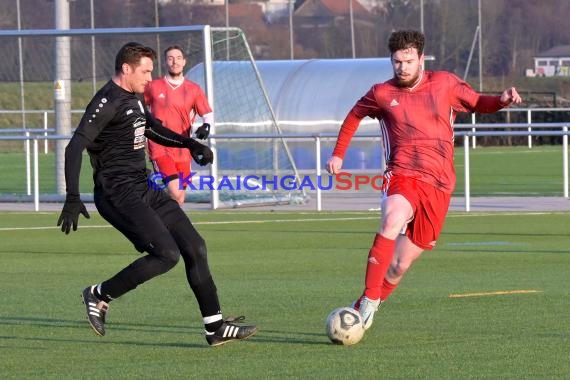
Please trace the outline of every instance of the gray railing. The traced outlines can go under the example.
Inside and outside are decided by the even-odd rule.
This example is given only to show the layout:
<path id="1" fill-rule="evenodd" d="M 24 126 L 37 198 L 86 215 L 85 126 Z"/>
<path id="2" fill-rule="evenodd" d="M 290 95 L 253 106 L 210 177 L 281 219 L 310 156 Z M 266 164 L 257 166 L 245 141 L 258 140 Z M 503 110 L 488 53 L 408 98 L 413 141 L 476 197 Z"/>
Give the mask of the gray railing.
<path id="1" fill-rule="evenodd" d="M 470 160 L 469 155 L 471 138 L 482 136 L 524 136 L 528 135 L 535 136 L 562 136 L 563 164 L 563 196 L 568 199 L 569 193 L 568 166 L 568 128 L 570 123 L 536 123 L 532 125 L 533 131 L 526 130 L 527 124 L 475 124 L 476 132 L 470 130 L 473 126 L 469 124 L 456 125 L 455 137 L 464 137 L 465 161 L 465 170 L 464 174 L 465 188 L 465 211 L 470 211 Z M 0 141 L 23 141 L 28 144 L 32 144 L 31 154 L 26 158 L 30 165 L 29 175 L 27 179 L 28 187 L 28 195 L 33 195 L 35 210 L 39 212 L 39 168 L 38 161 L 40 141 L 53 140 L 69 140 L 69 136 L 50 135 L 46 136 L 42 134 L 27 131 L 24 135 L 10 136 L 4 136 L 0 134 Z M 219 140 L 281 139 L 293 140 L 297 139 L 313 140 L 315 151 L 315 175 L 320 176 L 322 172 L 321 163 L 321 144 L 323 140 L 335 140 L 338 133 L 318 133 L 316 134 L 284 134 L 280 135 L 270 134 L 237 134 L 212 136 Z M 317 211 L 322 211 L 322 190 L 317 186 L 316 191 L 317 202 L 316 207 Z M 380 134 L 356 134 L 353 139 L 381 138 Z M 492 128 L 509 128 L 509 131 L 488 131 Z M 31 173 L 33 167 L 33 176 Z"/>
<path id="2" fill-rule="evenodd" d="M 570 112 L 570 108 L 551 107 L 553 108 L 541 107 L 535 108 L 504 108 L 498 112 L 507 113 L 507 115 L 520 113 L 525 113 L 526 115 L 525 128 L 529 133 L 521 135 L 523 136 L 527 136 L 527 142 L 528 148 L 532 148 L 532 131 L 534 126 L 534 122 L 533 115 L 539 112 L 550 112 L 554 113 L 563 112 Z M 477 126 L 482 124 L 477 122 L 477 114 L 473 113 L 471 115 L 471 131 L 475 133 L 478 128 Z M 471 147 L 476 149 L 476 142 L 477 134 L 473 134 L 471 137 Z"/>

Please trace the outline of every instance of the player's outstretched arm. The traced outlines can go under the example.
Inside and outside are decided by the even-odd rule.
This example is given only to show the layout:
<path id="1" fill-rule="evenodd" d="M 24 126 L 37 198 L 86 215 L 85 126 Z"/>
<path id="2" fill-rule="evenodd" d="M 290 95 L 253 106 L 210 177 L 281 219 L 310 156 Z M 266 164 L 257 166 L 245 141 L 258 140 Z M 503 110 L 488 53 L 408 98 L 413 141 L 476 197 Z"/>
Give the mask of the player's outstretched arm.
<path id="1" fill-rule="evenodd" d="M 79 182 L 82 159 L 82 153 L 88 143 L 87 138 L 76 132 L 67 146 L 65 152 L 65 160 L 66 200 L 56 226 L 61 226 L 61 231 L 68 235 L 72 228 L 74 232 L 77 230 L 79 214 L 81 214 L 87 219 L 91 218 L 80 198 L 79 187 Z"/>
<path id="2" fill-rule="evenodd" d="M 185 148 L 189 149 L 193 158 L 199 165 L 204 166 L 213 163 L 213 153 L 209 147 L 196 141 L 195 139 L 183 136 L 163 126 L 160 120 L 147 113 L 147 120 L 145 132 L 145 136 L 156 143 L 169 147 Z"/>
<path id="3" fill-rule="evenodd" d="M 214 120 L 213 111 L 203 114 L 200 114 L 203 119 L 203 124 L 197 129 L 195 133 L 195 137 L 199 139 L 204 140 L 209 137 L 212 126 L 214 126 Z M 204 94 L 204 102 L 203 107 L 211 108 L 207 105 L 207 101 Z"/>
<path id="4" fill-rule="evenodd" d="M 203 140 L 207 139 L 210 133 L 210 128 L 211 128 L 209 123 L 204 123 L 196 130 L 195 134 L 196 138 Z"/>
<path id="5" fill-rule="evenodd" d="M 333 175 L 337 174 L 341 171 L 343 163 L 343 159 L 337 156 L 332 155 L 327 162 L 326 166 L 326 170 L 331 174 Z"/>
<path id="6" fill-rule="evenodd" d="M 508 105 L 513 103 L 518 104 L 522 103 L 522 99 L 520 95 L 518 93 L 515 87 L 511 87 L 507 89 L 501 94 L 500 101 L 503 105 L 504 104 Z"/>
<path id="7" fill-rule="evenodd" d="M 202 166 L 213 163 L 214 158 L 212 150 L 207 146 L 198 142 L 191 138 L 186 139 L 186 146 L 190 151 L 190 153 L 195 162 Z"/>
<path id="8" fill-rule="evenodd" d="M 79 195 L 73 195 L 67 194 L 65 202 L 61 213 L 56 226 L 61 226 L 61 231 L 68 235 L 72 228 L 74 232 L 77 230 L 79 215 L 81 214 L 89 220 L 90 216 L 85 206 L 81 200 Z"/>

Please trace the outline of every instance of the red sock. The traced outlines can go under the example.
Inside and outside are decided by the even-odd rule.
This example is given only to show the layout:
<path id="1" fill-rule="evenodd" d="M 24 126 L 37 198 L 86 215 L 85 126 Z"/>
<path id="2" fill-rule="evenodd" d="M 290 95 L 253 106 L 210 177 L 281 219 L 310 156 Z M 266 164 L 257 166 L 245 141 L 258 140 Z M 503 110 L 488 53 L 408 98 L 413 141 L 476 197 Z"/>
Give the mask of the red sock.
<path id="1" fill-rule="evenodd" d="M 381 289 L 380 298 L 383 301 L 385 301 L 396 287 L 398 286 L 398 283 L 393 283 L 389 282 L 386 278 L 384 278 Z"/>
<path id="2" fill-rule="evenodd" d="M 376 234 L 372 247 L 369 252 L 365 280 L 365 289 L 364 294 L 368 299 L 376 300 L 380 298 L 381 294 L 381 289 L 382 283 L 393 258 L 395 246 L 395 240 L 385 238 L 379 234 Z"/>

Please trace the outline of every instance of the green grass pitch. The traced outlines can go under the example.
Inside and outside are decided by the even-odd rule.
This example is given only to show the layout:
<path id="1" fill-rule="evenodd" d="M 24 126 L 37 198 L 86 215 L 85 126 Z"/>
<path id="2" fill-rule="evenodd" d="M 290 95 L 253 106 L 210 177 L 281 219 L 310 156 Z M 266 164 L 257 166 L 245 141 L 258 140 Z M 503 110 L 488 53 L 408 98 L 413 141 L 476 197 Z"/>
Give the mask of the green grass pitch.
<path id="1" fill-rule="evenodd" d="M 192 212 L 191 217 L 208 242 L 210 262 L 225 315 L 246 315 L 248 321 L 259 324 L 259 333 L 247 341 L 210 349 L 203 336 L 201 320 L 195 301 L 186 284 L 182 264 L 110 304 L 106 337 L 96 337 L 87 324 L 79 294 L 84 287 L 107 278 L 138 256 L 131 244 L 93 212 L 91 220 L 81 219 L 79 230 L 67 237 L 56 228 L 57 213 L 0 213 L 0 378 L 5 379 L 338 379 L 344 378 L 429 379 L 566 379 L 570 373 L 569 269 L 570 213 L 450 213 L 436 250 L 424 253 L 377 315 L 373 326 L 358 345 L 347 347 L 330 344 L 324 332 L 324 319 L 333 308 L 350 304 L 361 292 L 367 253 L 378 225 L 379 213 L 216 212 Z"/>

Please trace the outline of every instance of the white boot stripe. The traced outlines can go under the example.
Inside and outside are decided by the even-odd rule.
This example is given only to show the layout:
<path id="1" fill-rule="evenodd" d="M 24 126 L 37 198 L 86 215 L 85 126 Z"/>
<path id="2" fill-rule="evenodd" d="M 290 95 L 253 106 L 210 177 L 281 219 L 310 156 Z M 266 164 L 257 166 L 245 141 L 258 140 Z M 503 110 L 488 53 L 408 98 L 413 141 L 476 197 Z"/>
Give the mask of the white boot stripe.
<path id="1" fill-rule="evenodd" d="M 222 335 L 224 338 L 231 337 L 235 338 L 237 336 L 239 329 L 237 326 L 227 325 L 224 330 L 223 335 Z"/>

